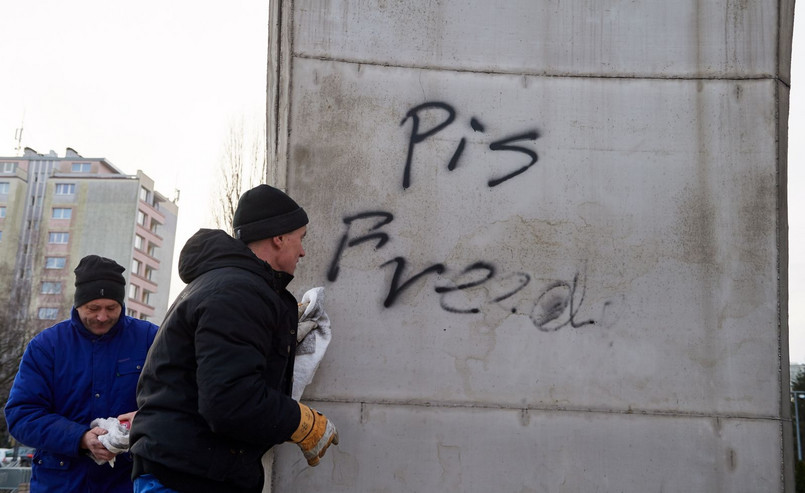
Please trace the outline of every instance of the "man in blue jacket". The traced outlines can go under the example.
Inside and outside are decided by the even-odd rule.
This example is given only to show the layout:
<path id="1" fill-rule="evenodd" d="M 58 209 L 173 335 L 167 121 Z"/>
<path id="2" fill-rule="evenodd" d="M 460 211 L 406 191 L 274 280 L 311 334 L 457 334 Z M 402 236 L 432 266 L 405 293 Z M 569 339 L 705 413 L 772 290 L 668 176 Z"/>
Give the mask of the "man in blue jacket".
<path id="1" fill-rule="evenodd" d="M 154 324 L 124 315 L 125 279 L 122 274 L 125 269 L 113 260 L 95 255 L 82 258 L 75 270 L 75 297 L 70 319 L 61 322 L 37 334 L 26 348 L 5 409 L 6 418 L 11 435 L 21 443 L 36 448 L 32 467 L 31 492 L 122 492 L 131 493 L 133 489 L 131 480 L 132 460 L 128 452 L 115 456 L 97 438 L 107 430 L 89 425 L 94 419 L 115 417 L 122 421 L 131 421 L 136 411 L 136 385 L 149 348 L 154 340 L 158 328 Z M 114 468 L 107 462 L 113 460 Z"/>

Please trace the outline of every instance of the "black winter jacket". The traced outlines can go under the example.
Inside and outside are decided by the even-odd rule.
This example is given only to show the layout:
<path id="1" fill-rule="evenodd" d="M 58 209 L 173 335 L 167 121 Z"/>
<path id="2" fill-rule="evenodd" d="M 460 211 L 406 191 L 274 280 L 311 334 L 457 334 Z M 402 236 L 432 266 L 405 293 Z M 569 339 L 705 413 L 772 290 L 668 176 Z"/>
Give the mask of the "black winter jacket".
<path id="1" fill-rule="evenodd" d="M 275 271 L 242 243 L 222 231 L 202 229 L 190 238 L 180 254 L 179 273 L 186 286 L 169 310 L 150 351 L 138 384 L 137 400 L 139 411 L 133 423 L 131 437 L 135 477 L 146 473 L 156 476 L 164 485 L 181 492 L 261 492 L 263 483 L 262 455 L 274 445 L 288 440 L 299 424 L 300 412 L 297 403 L 290 398 L 296 342 L 297 302 L 285 288 L 293 277 L 289 274 Z"/>

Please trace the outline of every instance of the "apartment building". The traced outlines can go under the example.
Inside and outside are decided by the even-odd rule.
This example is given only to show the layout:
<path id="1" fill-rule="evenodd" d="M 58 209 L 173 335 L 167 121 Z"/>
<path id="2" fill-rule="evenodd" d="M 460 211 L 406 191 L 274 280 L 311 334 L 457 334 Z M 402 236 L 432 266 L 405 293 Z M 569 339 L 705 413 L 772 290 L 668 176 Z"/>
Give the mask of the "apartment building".
<path id="1" fill-rule="evenodd" d="M 169 292 L 178 209 L 177 204 L 155 190 L 153 180 L 138 169 L 136 175 L 126 175 L 104 158 L 85 158 L 69 147 L 62 158 L 52 151 L 44 156 L 27 147 L 21 157 L 0 157 L 0 282 L 8 288 L 0 291 L 0 302 L 11 308 L 21 320 L 29 320 L 31 329 L 37 331 L 69 316 L 74 292 L 74 269 L 81 258 L 89 254 L 96 254 L 114 259 L 126 268 L 127 290 L 126 309 L 129 316 L 161 323 L 169 304 Z"/>

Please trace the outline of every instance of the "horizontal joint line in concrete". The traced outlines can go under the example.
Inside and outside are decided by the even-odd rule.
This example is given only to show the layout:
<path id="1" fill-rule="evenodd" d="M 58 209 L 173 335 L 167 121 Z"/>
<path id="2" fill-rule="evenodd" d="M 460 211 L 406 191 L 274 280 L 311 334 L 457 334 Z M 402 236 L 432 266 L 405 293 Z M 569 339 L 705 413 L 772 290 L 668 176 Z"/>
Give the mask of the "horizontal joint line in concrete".
<path id="1" fill-rule="evenodd" d="M 483 410 L 530 411 L 543 412 L 578 413 L 632 415 L 664 417 L 699 418 L 736 419 L 767 421 L 789 421 L 791 420 L 773 416 L 754 415 L 737 413 L 733 414 L 708 414 L 701 412 L 691 412 L 664 410 L 622 409 L 589 408 L 568 406 L 529 406 L 523 407 L 511 405 L 499 405 L 484 403 L 452 402 L 423 401 L 409 400 L 400 401 L 388 400 L 369 401 L 365 400 L 330 399 L 306 399 L 306 402 L 337 403 L 346 404 L 371 405 L 391 407 L 395 406 L 406 407 L 478 409 Z"/>
<path id="2" fill-rule="evenodd" d="M 652 76 L 609 75 L 593 74 L 576 74 L 560 73 L 511 71 L 501 70 L 495 71 L 461 68 L 441 66 L 427 66 L 412 64 L 394 64 L 360 60 L 307 55 L 295 53 L 293 57 L 304 59 L 359 65 L 437 71 L 502 75 L 512 75 L 534 77 L 559 78 L 609 79 L 658 80 L 776 80 L 785 83 L 782 79 L 770 74 L 738 77 L 734 76 L 730 77 L 719 76 L 703 77 L 694 77 L 678 75 L 670 75 L 662 77 Z"/>

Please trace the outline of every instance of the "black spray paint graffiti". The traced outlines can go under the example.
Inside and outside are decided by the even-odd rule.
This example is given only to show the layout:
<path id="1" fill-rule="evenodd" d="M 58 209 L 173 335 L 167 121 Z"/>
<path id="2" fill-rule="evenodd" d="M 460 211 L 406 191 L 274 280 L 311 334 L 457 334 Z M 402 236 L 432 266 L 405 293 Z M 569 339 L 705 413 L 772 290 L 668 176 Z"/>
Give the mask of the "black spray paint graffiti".
<path id="1" fill-rule="evenodd" d="M 433 292 L 440 295 L 440 307 L 446 311 L 458 314 L 475 314 L 490 306 L 502 306 L 503 302 L 526 292 L 522 291 L 532 282 L 532 276 L 521 272 L 500 276 L 492 262 L 478 261 L 466 267 L 447 285 L 436 285 Z M 541 287 L 537 298 L 530 301 L 526 312 L 535 327 L 546 332 L 555 331 L 567 326 L 577 328 L 597 323 L 593 319 L 577 320 L 578 314 L 584 300 L 585 289 L 583 278 L 577 273 L 571 281 L 552 281 Z M 390 239 L 389 235 L 380 229 L 394 220 L 393 214 L 385 211 L 368 211 L 343 218 L 346 229 L 328 269 L 328 281 L 335 282 L 339 275 L 340 261 L 346 249 L 370 242 L 376 242 L 374 248 L 378 250 L 384 247 Z M 449 273 L 448 267 L 442 263 L 435 263 L 404 279 L 407 263 L 405 258 L 398 256 L 380 265 L 380 267 L 395 266 L 387 295 L 383 303 L 386 308 L 393 306 L 401 294 L 419 280 L 429 275 Z M 490 293 L 486 298 L 468 306 L 462 306 L 451 299 L 451 294 L 472 291 Z M 365 233 L 354 236 L 350 235 L 352 224 L 363 220 L 372 221 Z M 511 308 L 512 313 L 517 313 L 517 309 Z"/>
<path id="2" fill-rule="evenodd" d="M 406 160 L 403 177 L 403 189 L 411 187 L 411 180 L 412 164 L 415 146 L 452 124 L 456 116 L 454 108 L 448 104 L 441 102 L 426 102 L 409 110 L 400 125 L 404 125 L 410 119 L 412 123 Z M 495 141 L 489 144 L 489 149 L 493 151 L 512 151 L 525 154 L 531 160 L 526 164 L 515 170 L 501 176 L 490 178 L 487 183 L 489 187 L 494 187 L 523 173 L 536 163 L 538 159 L 536 152 L 528 148 L 512 144 L 522 141 L 535 141 L 539 136 L 536 129 Z M 446 118 L 438 124 L 427 130 L 420 129 L 421 118 L 419 114 L 433 109 L 446 111 Z M 466 143 L 466 138 L 462 137 L 448 163 L 447 169 L 451 171 L 455 170 L 464 151 Z M 470 121 L 470 126 L 474 132 L 485 132 L 485 128 L 474 116 Z"/>
<path id="3" fill-rule="evenodd" d="M 543 331 L 552 332 L 568 326 L 576 328 L 601 324 L 597 320 L 579 316 L 585 296 L 586 289 L 584 276 L 578 272 L 569 280 L 543 280 L 541 285 L 530 274 L 522 272 L 500 273 L 492 262 L 478 261 L 453 274 L 453 270 L 443 263 L 434 263 L 413 274 L 407 274 L 408 262 L 405 257 L 397 256 L 383 263 L 379 267 L 394 267 L 384 305 L 387 309 L 396 303 L 400 295 L 420 281 L 434 275 L 438 279 L 433 288 L 442 309 L 454 314 L 476 314 L 493 306 L 528 315 L 534 326 Z M 367 243 L 374 243 L 374 250 L 380 250 L 391 240 L 390 235 L 382 229 L 395 219 L 391 212 L 380 210 L 370 210 L 342 218 L 346 228 L 340 239 L 327 272 L 328 281 L 334 282 L 338 279 L 341 260 L 346 250 Z M 450 126 L 456 120 L 456 110 L 445 102 L 426 102 L 409 110 L 401 122 L 401 126 L 411 119 L 411 127 L 403 177 L 403 189 L 410 188 L 415 146 Z M 487 182 L 488 187 L 495 187 L 525 172 L 537 162 L 538 156 L 534 150 L 515 144 L 522 141 L 535 141 L 539 136 L 536 129 L 491 142 L 488 147 L 492 151 L 513 151 L 528 157 L 528 162 L 509 172 L 490 177 Z M 466 138 L 461 137 L 447 165 L 448 172 L 458 167 L 466 145 Z M 444 112 L 445 117 L 430 128 L 422 128 L 423 116 L 434 122 L 433 111 Z M 486 129 L 480 121 L 474 117 L 469 120 L 470 128 L 475 132 L 485 133 Z M 606 319 L 610 302 L 606 302 L 600 316 L 601 323 Z"/>

